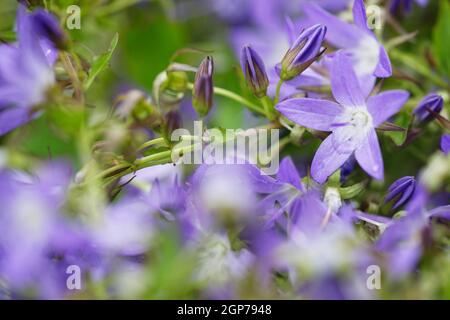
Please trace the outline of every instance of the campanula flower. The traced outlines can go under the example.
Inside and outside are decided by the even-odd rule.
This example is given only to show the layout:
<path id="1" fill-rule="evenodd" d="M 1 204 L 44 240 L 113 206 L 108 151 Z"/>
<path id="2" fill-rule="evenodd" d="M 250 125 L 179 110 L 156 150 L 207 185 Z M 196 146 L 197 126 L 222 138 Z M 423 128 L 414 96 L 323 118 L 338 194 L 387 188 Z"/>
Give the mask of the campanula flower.
<path id="1" fill-rule="evenodd" d="M 47 39 L 42 38 L 37 34 L 32 14 L 26 12 L 25 7 L 19 6 L 17 18 L 17 30 L 18 42 L 13 44 L 4 44 L 0 45 L 0 135 L 7 133 L 15 128 L 24 124 L 34 118 L 37 114 L 33 107 L 45 101 L 47 90 L 56 83 L 52 67 L 55 60 L 55 50 L 49 47 Z M 49 21 L 55 18 L 45 13 L 40 13 L 41 16 L 46 15 L 46 19 Z"/>
<path id="2" fill-rule="evenodd" d="M 293 44 L 286 53 L 281 62 L 280 68 L 280 77 L 284 80 L 289 80 L 299 75 L 313 63 L 323 52 L 321 49 L 323 40 L 328 29 L 324 25 L 317 24 L 302 31 Z"/>
<path id="3" fill-rule="evenodd" d="M 193 91 L 193 105 L 195 109 L 200 116 L 206 116 L 211 108 L 213 103 L 213 79 L 212 79 L 214 67 L 213 60 L 211 56 L 207 56 L 201 63 L 196 73 Z"/>
<path id="4" fill-rule="evenodd" d="M 54 16 L 53 16 L 44 10 L 40 9 L 34 11 L 32 15 L 32 23 L 35 31 L 40 38 L 44 39 L 48 39 L 57 49 L 64 50 L 67 46 L 67 37 L 57 21 Z"/>
<path id="5" fill-rule="evenodd" d="M 391 13 L 407 13 L 411 11 L 413 4 L 414 0 L 392 0 L 389 6 L 389 9 Z M 416 3 L 423 7 L 428 3 L 428 0 L 415 0 Z"/>
<path id="6" fill-rule="evenodd" d="M 267 89 L 269 82 L 264 63 L 258 53 L 249 46 L 244 46 L 241 53 L 241 67 L 243 71 L 247 84 L 253 94 L 259 98 L 266 96 Z"/>
<path id="7" fill-rule="evenodd" d="M 431 111 L 435 113 L 440 113 L 443 107 L 444 102 L 442 96 L 432 93 L 423 98 L 418 105 L 414 111 L 415 115 L 420 122 L 428 121 L 433 117 Z"/>
<path id="8" fill-rule="evenodd" d="M 443 134 L 441 138 L 440 145 L 442 152 L 444 152 L 447 156 L 450 152 L 450 134 Z"/>
<path id="9" fill-rule="evenodd" d="M 430 228 L 430 219 L 435 218 L 450 219 L 450 205 L 435 208 L 431 210 L 427 210 L 426 206 L 429 196 L 423 185 L 418 184 L 412 197 L 406 209 L 406 215 L 398 219 L 394 219 L 388 224 L 386 229 L 376 243 L 375 248 L 386 255 L 389 273 L 395 278 L 401 278 L 413 270 L 416 266 L 424 250 L 424 235 L 426 230 Z"/>
<path id="10" fill-rule="evenodd" d="M 369 29 L 363 0 L 355 0 L 353 6 L 353 24 L 346 23 L 315 4 L 309 3 L 304 5 L 305 13 L 312 22 L 321 24 L 327 27 L 326 40 L 335 47 L 345 50 L 350 56 L 357 76 L 361 81 L 361 88 L 366 95 L 372 90 L 376 77 L 389 77 L 392 73 L 391 64 L 389 58 L 385 49 L 376 38 L 373 32 Z"/>
<path id="11" fill-rule="evenodd" d="M 415 187 L 415 178 L 412 176 L 406 176 L 397 180 L 389 187 L 387 195 L 384 202 L 389 202 L 395 199 L 395 202 L 392 208 L 394 210 L 400 207 L 407 202 L 412 195 L 414 191 Z"/>
<path id="12" fill-rule="evenodd" d="M 401 90 L 387 91 L 374 96 L 368 97 L 362 91 L 351 63 L 345 52 L 339 51 L 335 57 L 331 69 L 331 87 L 333 95 L 337 103 L 327 100 L 304 98 L 296 98 L 283 101 L 276 106 L 277 110 L 289 119 L 300 125 L 316 130 L 332 132 L 323 142 L 317 151 L 312 162 L 311 173 L 313 178 L 320 183 L 324 183 L 328 177 L 345 163 L 353 153 L 357 161 L 368 174 L 377 179 L 383 179 L 383 162 L 380 148 L 375 128 L 398 112 L 407 100 L 409 96 L 408 92 Z"/>

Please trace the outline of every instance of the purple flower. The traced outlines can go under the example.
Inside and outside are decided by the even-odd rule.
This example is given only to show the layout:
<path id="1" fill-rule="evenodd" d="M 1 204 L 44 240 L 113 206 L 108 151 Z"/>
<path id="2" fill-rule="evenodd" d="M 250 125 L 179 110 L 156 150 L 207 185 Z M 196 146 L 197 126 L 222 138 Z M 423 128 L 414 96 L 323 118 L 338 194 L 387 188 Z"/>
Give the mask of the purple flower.
<path id="1" fill-rule="evenodd" d="M 430 120 L 432 117 L 432 113 L 440 113 L 443 107 L 444 102 L 442 97 L 439 94 L 431 93 L 423 98 L 414 111 L 415 115 L 420 122 L 424 122 Z"/>
<path id="2" fill-rule="evenodd" d="M 350 156 L 354 154 L 357 161 L 368 174 L 377 179 L 383 179 L 383 162 L 380 148 L 375 128 L 398 112 L 409 97 L 408 92 L 401 90 L 387 91 L 368 98 L 362 91 L 350 61 L 345 52 L 339 51 L 335 57 L 331 69 L 331 87 L 333 95 L 337 103 L 327 100 L 303 98 L 285 100 L 276 106 L 277 110 L 289 119 L 301 125 L 312 129 L 332 132 L 323 142 L 315 154 L 312 164 L 311 172 L 312 176 L 317 182 L 324 183 L 328 177 L 345 163 Z"/>
<path id="3" fill-rule="evenodd" d="M 426 210 L 426 203 L 429 196 L 423 186 L 417 185 L 414 193 L 406 209 L 407 214 L 399 219 L 393 220 L 386 225 L 386 229 L 376 243 L 375 248 L 386 255 L 389 271 L 392 277 L 397 278 L 403 277 L 415 268 L 421 256 L 424 249 L 424 235 L 426 230 L 430 228 L 430 219 L 435 218 L 450 219 L 450 205 L 443 206 L 430 210 Z"/>
<path id="4" fill-rule="evenodd" d="M 412 176 L 405 176 L 395 181 L 388 189 L 388 193 L 385 199 L 385 202 L 389 202 L 396 199 L 394 204 L 392 208 L 394 210 L 398 208 L 407 202 L 412 195 L 414 191 L 415 187 L 415 178 Z"/>
<path id="5" fill-rule="evenodd" d="M 55 79 L 52 67 L 55 60 L 55 52 L 44 39 L 40 38 L 36 32 L 31 13 L 27 13 L 25 7 L 19 6 L 17 21 L 17 25 L 18 43 L 0 45 L 0 136 L 27 122 L 38 114 L 31 108 L 43 102 L 46 100 L 46 91 L 55 83 Z M 54 18 L 48 15 L 47 19 L 50 20 Z"/>
<path id="6" fill-rule="evenodd" d="M 389 9 L 391 13 L 407 13 L 411 11 L 414 0 L 392 0 L 389 6 Z M 423 7 L 424 6 L 428 3 L 428 0 L 415 0 L 419 5 Z"/>
<path id="7" fill-rule="evenodd" d="M 285 80 L 289 80 L 299 75 L 313 63 L 323 52 L 321 48 L 323 40 L 328 29 L 322 25 L 318 24 L 304 30 L 303 30 L 286 53 L 281 62 L 281 65 L 279 66 L 281 79 Z"/>
<path id="8" fill-rule="evenodd" d="M 194 88 L 193 89 L 193 105 L 198 114 L 203 117 L 207 115 L 212 106 L 213 102 L 213 81 L 212 79 L 214 66 L 212 57 L 208 55 L 201 63 L 195 76 Z"/>
<path id="9" fill-rule="evenodd" d="M 55 17 L 50 14 L 44 10 L 40 9 L 34 11 L 32 15 L 32 21 L 34 30 L 41 38 L 50 40 L 55 47 L 63 51 L 67 46 L 67 42 L 68 40 Z"/>
<path id="10" fill-rule="evenodd" d="M 353 6 L 353 16 L 354 24 L 350 24 L 343 21 L 330 14 L 315 4 L 305 4 L 304 9 L 306 14 L 312 23 L 320 23 L 327 27 L 326 40 L 335 47 L 345 50 L 351 57 L 355 70 L 357 76 L 361 81 L 363 91 L 366 95 L 371 91 L 376 77 L 389 77 L 392 73 L 391 64 L 389 58 L 385 49 L 378 41 L 373 33 L 369 28 L 367 24 L 367 19 L 363 0 L 355 0 Z"/>
<path id="11" fill-rule="evenodd" d="M 243 71 L 247 84 L 250 89 L 258 98 L 262 98 L 266 95 L 267 89 L 269 82 L 266 72 L 265 66 L 262 60 L 255 50 L 254 50 L 249 46 L 244 46 L 241 53 L 241 67 Z"/>
<path id="12" fill-rule="evenodd" d="M 88 271 L 87 266 L 90 265 L 93 251 L 89 241 L 89 236 L 79 228 L 77 221 L 72 221 L 62 215 L 62 208 L 70 179 L 70 170 L 62 163 L 50 163 L 36 171 L 34 176 L 18 175 L 10 171 L 4 171 L 0 173 L 0 200 L 2 207 L 0 214 L 0 278 L 6 282 L 6 286 L 13 295 L 23 297 L 59 298 L 66 289 L 66 266 L 73 264 L 78 265 Z"/>
<path id="13" fill-rule="evenodd" d="M 450 134 L 443 134 L 441 138 L 440 145 L 442 152 L 447 155 L 450 153 Z"/>

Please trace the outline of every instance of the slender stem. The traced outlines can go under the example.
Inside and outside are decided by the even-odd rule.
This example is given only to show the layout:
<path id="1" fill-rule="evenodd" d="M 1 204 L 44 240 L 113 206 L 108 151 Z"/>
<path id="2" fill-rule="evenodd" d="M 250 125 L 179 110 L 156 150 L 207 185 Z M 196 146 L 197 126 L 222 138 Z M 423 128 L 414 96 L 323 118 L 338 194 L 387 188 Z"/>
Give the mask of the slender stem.
<path id="1" fill-rule="evenodd" d="M 264 108 L 266 115 L 267 118 L 271 121 L 273 121 L 277 116 L 276 109 L 275 111 L 273 103 L 268 96 L 265 96 L 260 99 L 260 100 Z"/>
<path id="2" fill-rule="evenodd" d="M 153 139 L 146 142 L 141 145 L 138 149 L 138 151 L 140 151 L 145 149 L 151 146 L 159 144 L 165 144 L 165 139 L 162 137 L 154 139 Z"/>
<path id="3" fill-rule="evenodd" d="M 280 78 L 278 82 L 276 87 L 276 91 L 274 101 L 275 106 L 279 101 L 281 88 L 281 87 L 284 82 L 285 81 Z"/>
<path id="4" fill-rule="evenodd" d="M 70 78 L 75 92 L 75 97 L 80 103 L 80 104 L 84 105 L 84 98 L 82 85 L 77 74 L 77 72 L 72 62 L 70 57 L 67 52 L 61 50 L 60 54 L 61 60 L 64 66 L 64 67 Z"/>
<path id="5" fill-rule="evenodd" d="M 214 87 L 214 93 L 221 96 L 225 97 L 240 103 L 244 105 L 250 109 L 251 110 L 262 115 L 266 116 L 265 112 L 257 105 L 237 94 L 226 89 L 218 87 Z M 193 89 L 193 85 L 194 84 L 190 83 L 188 85 L 188 89 L 191 90 Z"/>

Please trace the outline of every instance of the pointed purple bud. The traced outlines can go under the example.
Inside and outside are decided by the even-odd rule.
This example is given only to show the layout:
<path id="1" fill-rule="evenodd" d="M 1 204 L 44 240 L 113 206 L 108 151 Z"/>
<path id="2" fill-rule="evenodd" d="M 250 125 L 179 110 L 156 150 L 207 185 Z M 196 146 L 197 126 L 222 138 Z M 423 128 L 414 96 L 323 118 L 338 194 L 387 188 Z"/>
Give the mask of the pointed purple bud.
<path id="1" fill-rule="evenodd" d="M 443 99 L 439 94 L 431 93 L 423 98 L 419 104 L 414 111 L 414 113 L 419 122 L 429 121 L 432 117 L 432 113 L 440 113 L 443 107 L 443 103 L 444 103 Z"/>
<path id="2" fill-rule="evenodd" d="M 201 63 L 196 73 L 193 91 L 193 105 L 198 114 L 203 117 L 207 115 L 212 106 L 213 102 L 213 80 L 212 78 L 214 66 L 212 56 L 207 56 Z"/>
<path id="3" fill-rule="evenodd" d="M 48 39 L 57 49 L 63 50 L 67 48 L 68 40 L 64 32 L 60 26 L 58 20 L 51 14 L 41 9 L 39 9 L 33 12 L 32 21 L 34 29 L 39 36 L 43 38 Z"/>
<path id="4" fill-rule="evenodd" d="M 443 134 L 441 138 L 440 145 L 442 152 L 447 155 L 450 153 L 450 134 Z"/>
<path id="5" fill-rule="evenodd" d="M 182 119 L 180 114 L 178 110 L 171 110 L 165 115 L 166 127 L 165 127 L 167 134 L 171 134 L 173 131 L 182 127 Z"/>
<path id="6" fill-rule="evenodd" d="M 318 24 L 307 29 L 303 30 L 293 44 L 289 49 L 282 60 L 281 65 L 280 77 L 284 80 L 288 80 L 297 76 L 310 66 L 313 62 L 317 60 L 324 51 L 325 50 L 321 50 L 322 44 L 327 30 L 325 26 Z"/>
<path id="7" fill-rule="evenodd" d="M 269 82 L 264 63 L 256 51 L 249 46 L 244 46 L 241 53 L 241 67 L 243 71 L 247 84 L 250 89 L 255 96 L 259 98 L 266 96 L 267 89 L 269 85 Z"/>
<path id="8" fill-rule="evenodd" d="M 414 176 L 406 176 L 397 180 L 389 187 L 387 195 L 385 199 L 385 203 L 389 202 L 395 199 L 394 205 L 393 205 L 392 209 L 396 209 L 405 204 L 409 200 L 413 193 L 415 189 L 415 184 L 416 184 Z"/>

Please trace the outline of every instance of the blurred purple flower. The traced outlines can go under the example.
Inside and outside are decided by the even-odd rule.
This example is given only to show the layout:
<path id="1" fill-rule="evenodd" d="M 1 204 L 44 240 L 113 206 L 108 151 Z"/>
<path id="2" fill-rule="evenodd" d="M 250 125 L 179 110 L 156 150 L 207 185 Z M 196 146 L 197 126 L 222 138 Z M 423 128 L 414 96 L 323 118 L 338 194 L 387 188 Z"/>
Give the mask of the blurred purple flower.
<path id="1" fill-rule="evenodd" d="M 353 6 L 353 16 L 354 24 L 347 23 L 330 14 L 315 4 L 307 4 L 303 6 L 306 14 L 312 23 L 320 23 L 327 27 L 326 40 L 335 47 L 342 49 L 350 55 L 357 76 L 360 81 L 363 92 L 368 95 L 373 87 L 376 77 L 390 77 L 392 73 L 391 64 L 386 51 L 369 28 L 367 24 L 367 19 L 363 0 L 355 0 Z"/>
<path id="2" fill-rule="evenodd" d="M 94 251 L 90 245 L 88 234 L 80 229 L 76 221 L 72 221 L 64 217 L 61 212 L 70 179 L 70 170 L 62 163 L 49 163 L 37 171 L 35 176 L 28 177 L 24 176 L 19 177 L 11 171 L 4 171 L 0 173 L 0 200 L 2 207 L 0 214 L 0 277 L 5 281 L 10 292 L 18 297 L 59 298 L 66 291 L 66 266 L 75 264 L 86 269 L 95 258 Z"/>
<path id="3" fill-rule="evenodd" d="M 450 153 L 450 134 L 443 134 L 441 138 L 440 145 L 442 152 L 447 155 Z"/>
<path id="4" fill-rule="evenodd" d="M 340 51 L 335 56 L 331 69 L 331 87 L 333 95 L 338 103 L 326 100 L 303 98 L 285 100 L 277 105 L 276 109 L 289 119 L 303 126 L 317 130 L 333 132 L 323 142 L 317 151 L 314 157 L 311 170 L 312 177 L 319 183 L 324 183 L 329 176 L 344 164 L 353 153 L 359 164 L 368 174 L 377 179 L 383 179 L 383 162 L 380 148 L 375 128 L 398 112 L 409 97 L 408 92 L 401 90 L 393 90 L 384 92 L 368 98 L 361 89 L 351 63 L 344 51 Z"/>
<path id="5" fill-rule="evenodd" d="M 418 4 L 423 7 L 428 3 L 428 0 L 391 0 L 389 7 L 389 11 L 392 13 L 407 13 L 411 11 L 412 7 L 414 1 Z"/>
<path id="6" fill-rule="evenodd" d="M 52 67 L 55 60 L 55 51 L 48 42 L 48 39 L 40 38 L 36 32 L 36 28 L 32 14 L 27 13 L 25 7 L 19 6 L 17 18 L 17 25 L 18 43 L 12 44 L 0 44 L 0 136 L 27 122 L 37 115 L 32 107 L 44 102 L 46 98 L 46 91 L 55 83 L 55 79 Z M 55 18 L 43 12 L 38 15 L 46 15 L 47 22 Z"/>
<path id="7" fill-rule="evenodd" d="M 417 117 L 418 121 L 423 122 L 430 120 L 433 117 L 430 111 L 436 113 L 440 113 L 443 107 L 444 102 L 442 97 L 439 94 L 431 93 L 423 98 L 414 111 L 415 116 Z"/>
<path id="8" fill-rule="evenodd" d="M 67 42 L 68 40 L 64 32 L 55 17 L 46 11 L 41 9 L 33 11 L 32 18 L 32 23 L 35 31 L 38 36 L 42 39 L 46 39 L 52 43 L 57 49 L 64 50 L 67 46 Z"/>
<path id="9" fill-rule="evenodd" d="M 412 195 L 414 191 L 415 187 L 415 178 L 412 176 L 406 176 L 397 180 L 389 187 L 387 195 L 385 199 L 385 203 L 389 202 L 395 199 L 395 202 L 392 208 L 394 210 L 400 207 L 406 203 Z"/>
<path id="10" fill-rule="evenodd" d="M 387 227 L 375 245 L 376 249 L 382 252 L 386 255 L 390 275 L 395 278 L 400 278 L 406 275 L 415 268 L 422 254 L 424 245 L 424 236 L 430 227 L 429 222 L 431 218 L 437 218 L 450 219 L 450 207 L 449 205 L 427 210 L 426 205 L 429 196 L 423 186 L 418 185 L 406 209 L 406 215 L 398 219 L 391 220 Z"/>

